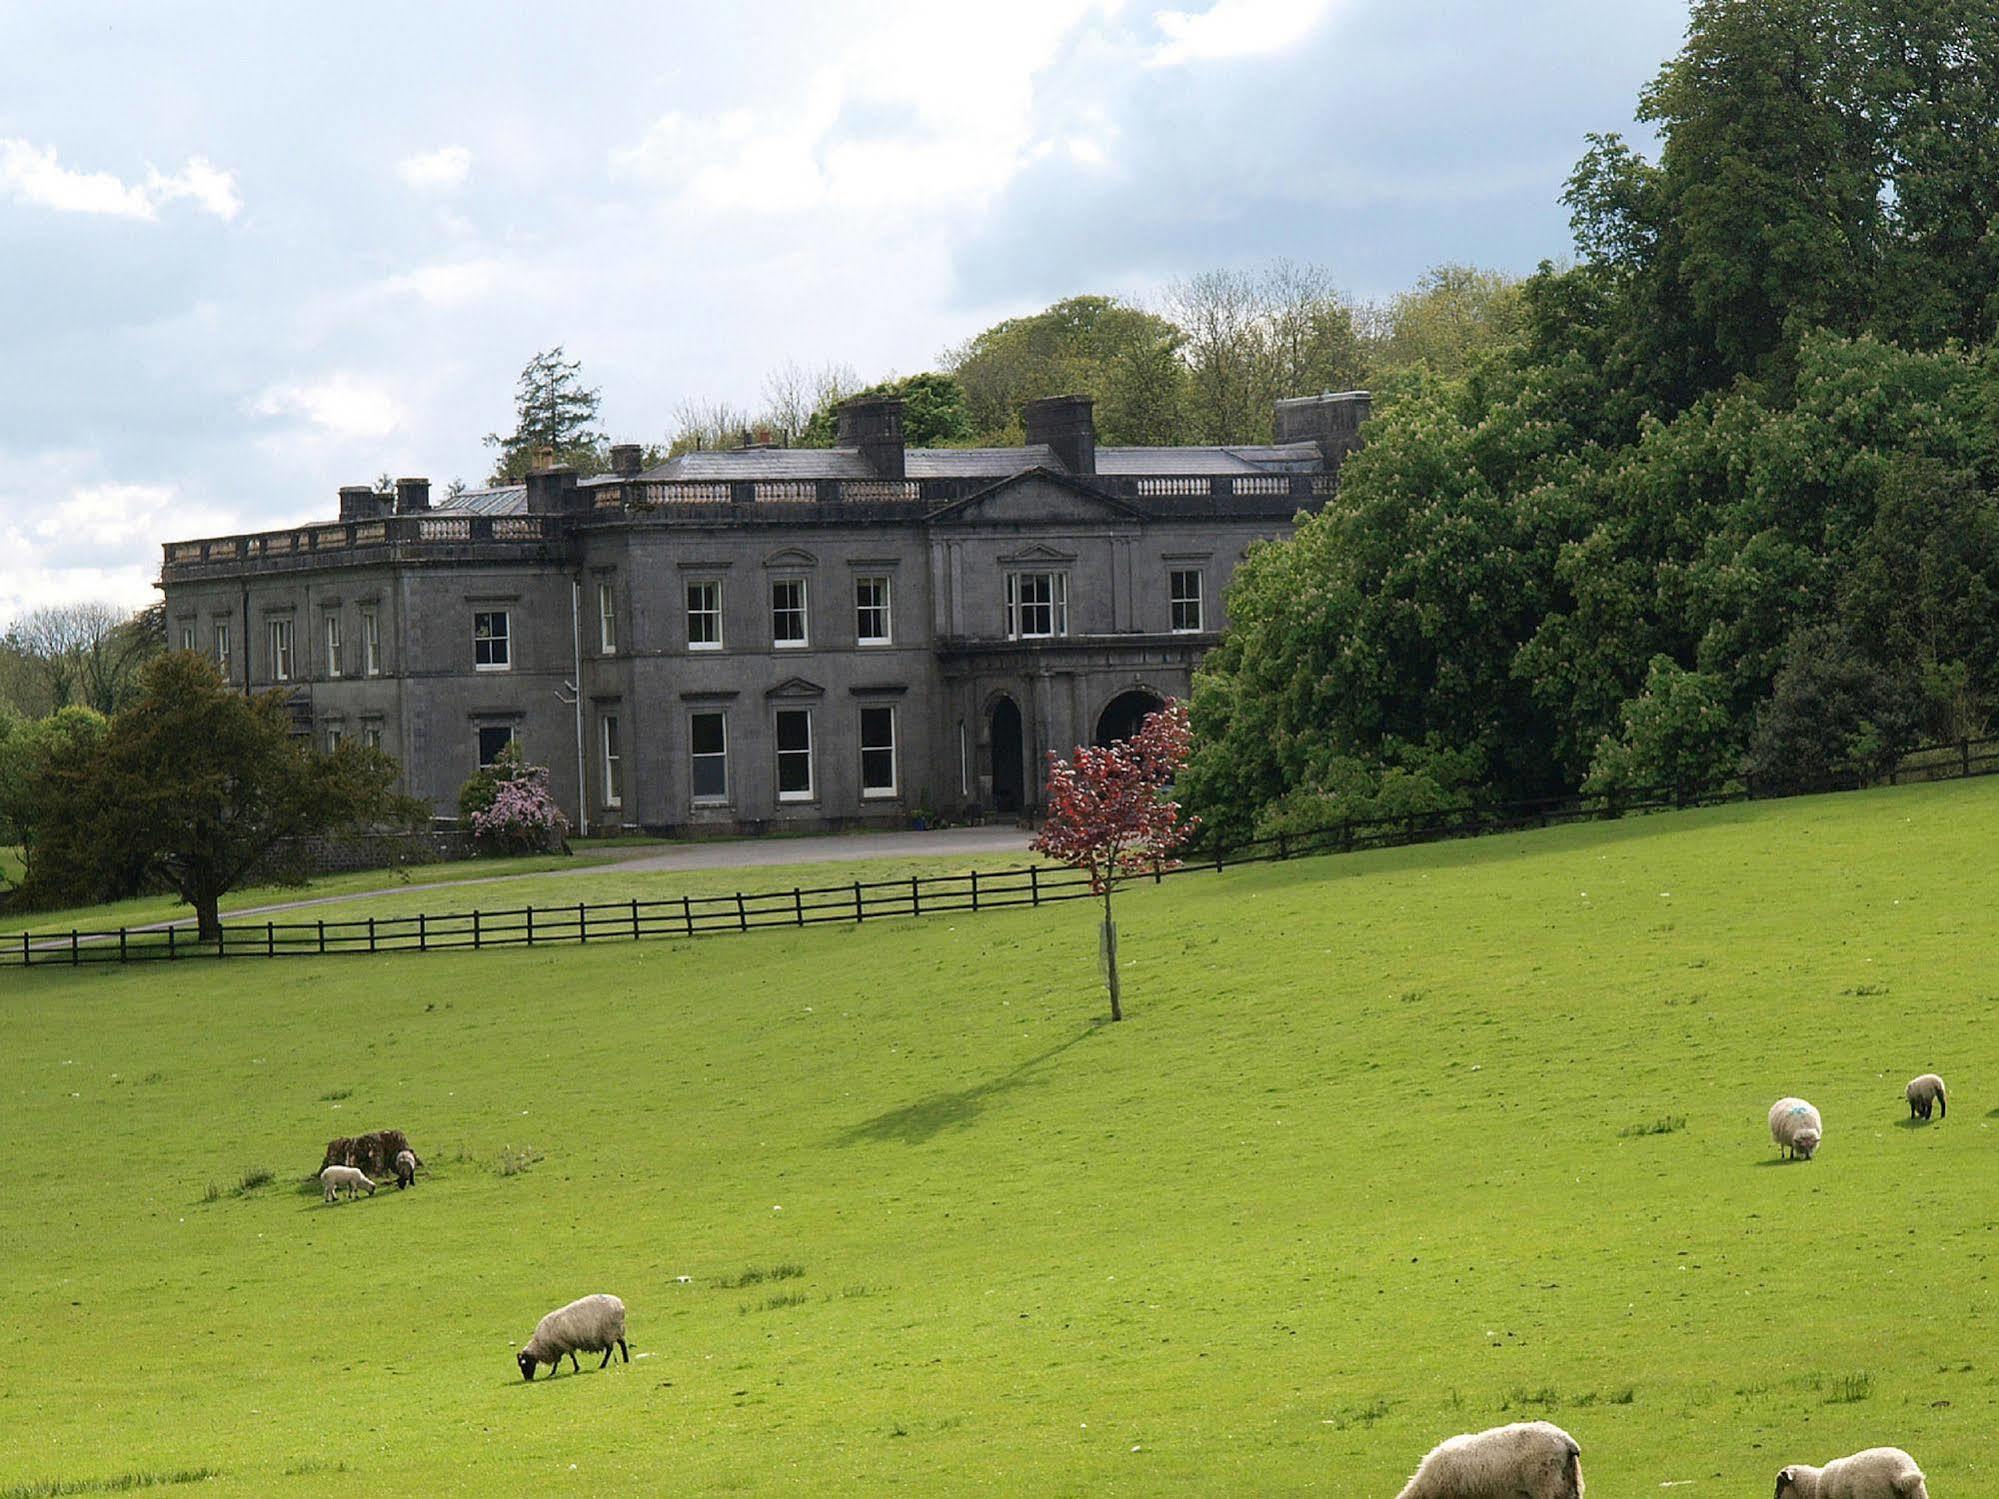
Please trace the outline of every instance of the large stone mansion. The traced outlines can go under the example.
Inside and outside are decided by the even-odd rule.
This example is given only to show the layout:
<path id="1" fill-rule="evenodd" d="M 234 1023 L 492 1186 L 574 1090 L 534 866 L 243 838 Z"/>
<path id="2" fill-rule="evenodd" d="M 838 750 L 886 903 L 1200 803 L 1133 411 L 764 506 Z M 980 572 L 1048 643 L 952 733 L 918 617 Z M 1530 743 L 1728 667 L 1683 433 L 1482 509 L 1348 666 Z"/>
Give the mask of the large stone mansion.
<path id="1" fill-rule="evenodd" d="M 1223 628 L 1222 589 L 1247 548 L 1328 499 L 1369 407 L 1364 392 L 1280 401 L 1271 445 L 1100 449 L 1088 398 L 1060 396 L 1028 405 L 1023 448 L 907 449 L 898 399 L 847 402 L 834 448 L 697 451 L 641 473 L 636 447 L 613 448 L 613 472 L 586 480 L 560 468 L 432 507 L 427 480 L 341 489 L 339 520 L 295 529 L 167 544 L 162 574 L 170 645 L 205 652 L 244 690 L 287 689 L 297 727 L 327 745 L 352 736 L 397 756 L 410 791 L 450 815 L 462 782 L 509 743 L 552 771 L 553 793 L 580 826 L 678 833 L 907 823 L 912 817 L 1026 813 L 1038 805 L 1045 753 L 1124 735 L 1164 697 L 1188 692 L 1193 668 Z"/>

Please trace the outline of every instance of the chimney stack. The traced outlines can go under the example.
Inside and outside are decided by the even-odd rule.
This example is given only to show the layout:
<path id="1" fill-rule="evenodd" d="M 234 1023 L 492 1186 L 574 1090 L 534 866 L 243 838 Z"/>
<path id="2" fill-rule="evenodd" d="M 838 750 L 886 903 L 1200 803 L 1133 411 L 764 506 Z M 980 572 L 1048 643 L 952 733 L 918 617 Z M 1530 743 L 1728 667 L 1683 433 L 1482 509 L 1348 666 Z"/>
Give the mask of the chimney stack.
<path id="1" fill-rule="evenodd" d="M 1031 401 L 1022 408 L 1026 439 L 1028 445 L 1047 445 L 1069 474 L 1084 476 L 1096 474 L 1096 439 L 1093 416 L 1093 399 L 1083 395 L 1063 395 Z"/>
<path id="2" fill-rule="evenodd" d="M 1362 446 L 1359 428 L 1370 415 L 1371 397 L 1367 391 L 1352 391 L 1278 400 L 1274 409 L 1274 438 L 1277 443 L 1314 442 L 1319 448 L 1326 472 L 1336 472 L 1346 455 Z"/>
<path id="3" fill-rule="evenodd" d="M 429 488 L 430 484 L 426 477 L 396 479 L 394 507 L 396 515 L 420 514 L 430 510 Z"/>
<path id="4" fill-rule="evenodd" d="M 578 474 L 573 467 L 537 469 L 526 477 L 526 510 L 532 514 L 561 514 L 588 508 L 590 496 L 578 488 Z"/>
<path id="5" fill-rule="evenodd" d="M 859 449 L 864 460 L 879 478 L 900 480 L 906 476 L 902 418 L 904 403 L 900 396 L 869 396 L 850 399 L 837 407 L 837 447 Z"/>
<path id="6" fill-rule="evenodd" d="M 610 450 L 611 471 L 619 478 L 635 478 L 642 470 L 642 448 L 638 443 L 614 444 Z"/>
<path id="7" fill-rule="evenodd" d="M 339 519 L 343 522 L 372 520 L 382 514 L 382 498 L 369 484 L 343 486 L 339 487 Z"/>

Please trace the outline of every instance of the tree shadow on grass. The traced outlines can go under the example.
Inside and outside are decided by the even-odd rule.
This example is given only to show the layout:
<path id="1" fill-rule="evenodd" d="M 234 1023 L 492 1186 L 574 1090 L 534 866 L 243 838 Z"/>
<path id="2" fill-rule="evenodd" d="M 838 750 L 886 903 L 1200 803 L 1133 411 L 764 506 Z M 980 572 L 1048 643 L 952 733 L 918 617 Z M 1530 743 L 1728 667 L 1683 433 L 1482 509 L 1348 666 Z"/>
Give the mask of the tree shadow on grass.
<path id="1" fill-rule="evenodd" d="M 970 1127 L 990 1101 L 1033 1082 L 1032 1074 L 1111 1022 L 1097 1018 L 1082 1031 L 996 1077 L 962 1090 L 935 1094 L 868 1119 L 837 1134 L 834 1143 L 843 1148 L 868 1143 L 898 1142 L 911 1145 L 925 1143 L 946 1130 Z"/>

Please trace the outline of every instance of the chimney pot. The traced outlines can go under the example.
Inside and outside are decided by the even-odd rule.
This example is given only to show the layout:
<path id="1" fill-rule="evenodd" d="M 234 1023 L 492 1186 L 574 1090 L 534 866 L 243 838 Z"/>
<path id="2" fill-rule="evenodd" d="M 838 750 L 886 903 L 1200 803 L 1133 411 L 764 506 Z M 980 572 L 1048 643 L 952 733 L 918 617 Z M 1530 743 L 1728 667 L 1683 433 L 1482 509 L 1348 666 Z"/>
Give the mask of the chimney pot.
<path id="1" fill-rule="evenodd" d="M 370 484 L 340 486 L 339 491 L 339 519 L 344 522 L 376 519 L 382 512 L 382 498 Z"/>
<path id="2" fill-rule="evenodd" d="M 636 477 L 642 470 L 642 449 L 639 443 L 613 445 L 610 451 L 611 467 L 614 474 L 622 478 Z"/>
<path id="3" fill-rule="evenodd" d="M 429 495 L 430 481 L 424 477 L 400 478 L 395 482 L 394 512 L 399 515 L 426 513 L 431 508 Z"/>

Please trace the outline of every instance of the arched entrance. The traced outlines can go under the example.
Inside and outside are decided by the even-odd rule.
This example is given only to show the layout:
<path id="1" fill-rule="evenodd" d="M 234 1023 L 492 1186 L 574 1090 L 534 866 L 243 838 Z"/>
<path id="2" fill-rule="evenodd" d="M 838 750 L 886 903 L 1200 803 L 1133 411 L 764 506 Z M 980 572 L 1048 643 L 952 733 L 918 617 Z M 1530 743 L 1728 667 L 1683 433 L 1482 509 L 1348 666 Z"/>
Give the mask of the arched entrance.
<path id="1" fill-rule="evenodd" d="M 1146 717 L 1164 706 L 1163 700 L 1149 690 L 1135 689 L 1119 694 L 1104 708 L 1097 721 L 1093 744 L 1103 748 L 1114 741 L 1128 739 L 1137 732 Z"/>
<path id="2" fill-rule="evenodd" d="M 992 761 L 992 799 L 995 812 L 1010 814 L 1023 810 L 1025 795 L 1023 726 L 1020 710 L 1010 697 L 1001 696 L 992 704 L 989 727 L 989 738 Z"/>

